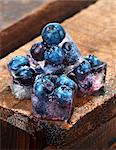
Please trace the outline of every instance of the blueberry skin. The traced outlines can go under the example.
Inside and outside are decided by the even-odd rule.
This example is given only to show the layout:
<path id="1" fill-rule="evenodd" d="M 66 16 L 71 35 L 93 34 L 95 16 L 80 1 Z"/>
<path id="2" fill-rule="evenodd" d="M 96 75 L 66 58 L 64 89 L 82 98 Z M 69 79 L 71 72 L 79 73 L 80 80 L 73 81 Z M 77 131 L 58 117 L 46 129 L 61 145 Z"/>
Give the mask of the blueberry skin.
<path id="1" fill-rule="evenodd" d="M 91 70 L 91 66 L 89 62 L 85 60 L 76 68 L 75 67 L 75 72 L 78 76 L 78 74 L 83 74 L 87 73 Z"/>
<path id="2" fill-rule="evenodd" d="M 51 45 L 53 44 L 57 44 L 61 43 L 64 38 L 66 33 L 65 32 L 62 26 L 58 23 L 50 23 L 46 25 L 43 29 L 41 34 L 43 39 L 43 42 L 44 40 L 47 44 Z"/>
<path id="3" fill-rule="evenodd" d="M 50 49 L 45 51 L 44 57 L 47 62 L 50 63 L 58 65 L 58 64 L 62 64 L 64 59 L 64 53 L 63 49 L 58 46 L 54 45 L 50 47 Z"/>
<path id="4" fill-rule="evenodd" d="M 35 81 L 34 88 L 35 95 L 41 100 L 48 100 L 49 96 L 49 93 L 50 95 L 53 91 L 54 87 L 54 83 L 52 82 L 50 82 L 52 81 L 47 78 L 42 78 L 44 77 L 40 78 L 39 78 Z"/>
<path id="5" fill-rule="evenodd" d="M 77 88 L 77 84 L 72 80 L 65 75 L 60 75 L 62 76 L 58 77 L 56 82 L 57 86 L 65 85 L 69 87 L 73 90 L 75 90 Z"/>
<path id="6" fill-rule="evenodd" d="M 37 42 L 33 44 L 30 50 L 30 53 L 33 59 L 37 61 L 42 61 L 44 58 L 44 54 L 46 47 L 42 42 Z"/>
<path id="7" fill-rule="evenodd" d="M 88 55 L 90 56 L 86 56 L 85 58 L 88 62 L 89 60 L 89 62 L 93 68 L 94 67 L 101 65 L 102 63 L 97 57 L 93 55 Z"/>
<path id="8" fill-rule="evenodd" d="M 33 69 L 27 66 L 23 66 L 19 69 L 18 69 L 15 75 L 15 80 L 19 81 L 19 83 L 26 86 L 31 85 L 33 84 L 35 77 L 35 73 Z"/>
<path id="9" fill-rule="evenodd" d="M 65 57 L 64 62 L 66 64 L 74 64 L 78 61 L 80 56 L 80 52 L 76 45 L 72 42 L 66 42 L 62 45 L 62 49 L 63 47 Z"/>
<path id="10" fill-rule="evenodd" d="M 30 66 L 30 64 L 28 58 L 24 56 L 17 56 L 15 57 L 9 62 L 8 67 L 10 71 L 16 71 L 22 66 Z"/>
<path id="11" fill-rule="evenodd" d="M 74 95 L 73 90 L 69 87 L 65 85 L 61 85 L 60 87 L 56 88 L 55 92 L 54 93 L 55 98 L 60 104 L 65 105 L 71 103 L 72 100 Z"/>

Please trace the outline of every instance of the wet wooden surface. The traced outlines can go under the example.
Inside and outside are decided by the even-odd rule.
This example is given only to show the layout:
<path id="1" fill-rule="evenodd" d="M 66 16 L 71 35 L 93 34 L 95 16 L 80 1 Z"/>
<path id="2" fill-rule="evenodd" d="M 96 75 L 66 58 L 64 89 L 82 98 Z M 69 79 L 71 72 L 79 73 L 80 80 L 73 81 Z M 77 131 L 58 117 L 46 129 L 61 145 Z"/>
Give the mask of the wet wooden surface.
<path id="1" fill-rule="evenodd" d="M 116 5 L 116 1 L 112 1 L 112 4 L 110 1 L 100 0 L 86 9 L 85 9 L 71 18 L 66 20 L 62 24 L 72 37 L 77 44 L 81 51 L 84 56 L 90 53 L 94 54 L 104 61 L 107 62 L 108 66 L 106 81 L 105 90 L 104 94 L 82 98 L 81 99 L 77 98 L 77 103 L 76 101 L 75 109 L 71 118 L 71 125 L 64 122 L 40 121 L 48 124 L 48 128 L 52 127 L 51 135 L 47 130 L 45 135 L 48 143 L 52 143 L 58 145 L 70 143 L 71 141 L 82 138 L 96 129 L 103 124 L 104 124 L 109 120 L 116 116 L 116 95 L 115 97 L 116 91 L 116 73 L 115 69 L 116 49 L 116 11 L 115 7 Z M 24 55 L 34 42 L 42 39 L 38 37 L 17 50 L 6 57 L 0 61 L 0 75 L 1 73 L 0 80 L 0 108 L 1 119 L 11 123 L 13 125 L 22 129 L 31 134 L 35 133 L 35 129 L 37 130 L 41 130 L 41 126 L 38 120 L 34 117 L 32 113 L 31 102 L 30 100 L 23 101 L 19 101 L 14 98 L 11 94 L 9 87 L 10 81 L 10 77 L 7 70 L 7 64 L 11 58 L 17 55 Z M 55 136 L 56 144 L 52 141 L 47 137 L 51 137 L 51 140 L 53 135 Z M 20 117 L 23 122 L 18 123 Z M 11 121 L 12 117 L 14 117 L 14 122 Z M 55 131 L 58 130 L 58 133 Z"/>

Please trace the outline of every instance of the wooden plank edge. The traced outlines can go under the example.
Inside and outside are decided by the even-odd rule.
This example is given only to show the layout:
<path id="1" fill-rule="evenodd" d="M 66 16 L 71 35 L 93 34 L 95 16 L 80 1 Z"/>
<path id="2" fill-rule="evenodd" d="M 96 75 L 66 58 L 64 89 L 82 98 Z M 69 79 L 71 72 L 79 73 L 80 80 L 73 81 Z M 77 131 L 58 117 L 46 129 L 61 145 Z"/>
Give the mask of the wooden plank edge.
<path id="1" fill-rule="evenodd" d="M 60 22 L 69 17 L 70 17 L 84 8 L 95 2 L 96 2 L 96 0 L 82 1 L 63 1 L 53 0 L 42 6 L 37 10 L 36 11 L 31 13 L 27 16 L 22 19 L 13 25 L 4 30 L 0 32 L 0 59 L 4 57 L 11 52 L 12 52 L 18 48 L 31 40 L 39 35 L 40 35 L 42 27 L 49 22 Z"/>
<path id="2" fill-rule="evenodd" d="M 30 134 L 34 135 L 35 131 L 33 124 L 32 125 L 29 121 L 29 117 L 25 115 L 19 113 L 15 111 L 5 108 L 4 108 L 0 106 L 0 120 L 2 120 L 16 127 L 16 128 L 20 128 L 20 129 L 25 131 L 29 134 Z"/>

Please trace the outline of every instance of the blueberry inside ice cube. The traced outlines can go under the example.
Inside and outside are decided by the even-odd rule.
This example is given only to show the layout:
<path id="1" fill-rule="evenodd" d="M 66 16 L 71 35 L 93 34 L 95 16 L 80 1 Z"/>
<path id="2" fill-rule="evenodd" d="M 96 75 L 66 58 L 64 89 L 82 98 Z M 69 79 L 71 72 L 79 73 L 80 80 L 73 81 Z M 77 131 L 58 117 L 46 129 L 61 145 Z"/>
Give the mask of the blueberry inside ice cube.
<path id="1" fill-rule="evenodd" d="M 42 37 L 43 39 L 48 45 L 57 44 L 61 43 L 65 36 L 65 32 L 62 26 L 58 23 L 50 23 L 48 24 L 43 28 L 42 33 Z"/>
<path id="2" fill-rule="evenodd" d="M 61 76 L 57 78 L 56 84 L 59 86 L 64 85 L 68 86 L 72 89 L 75 90 L 77 87 L 76 83 L 68 77 L 65 75 L 61 75 Z"/>
<path id="3" fill-rule="evenodd" d="M 46 48 L 46 46 L 41 42 L 37 42 L 33 44 L 30 50 L 31 55 L 34 60 L 38 61 L 42 61 L 44 58 L 44 52 Z"/>
<path id="4" fill-rule="evenodd" d="M 85 60 L 78 66 L 77 67 L 75 70 L 75 73 L 78 74 L 83 74 L 89 72 L 91 70 L 91 66 L 89 62 Z"/>
<path id="5" fill-rule="evenodd" d="M 8 67 L 10 71 L 16 71 L 22 66 L 30 66 L 30 64 L 28 58 L 24 56 L 17 56 L 15 57 L 9 62 Z"/>
<path id="6" fill-rule="evenodd" d="M 50 63 L 58 65 L 58 64 L 62 64 L 62 63 L 64 59 L 64 50 L 58 46 L 56 45 L 54 45 L 49 48 L 51 49 L 46 50 L 44 56 L 45 60 Z"/>
<path id="7" fill-rule="evenodd" d="M 46 79 L 44 76 L 40 76 L 42 77 L 36 79 L 35 81 L 34 88 L 35 95 L 40 99 L 48 99 L 49 95 L 50 94 L 51 94 L 54 88 L 54 84 L 50 79 L 46 77 Z"/>
<path id="8" fill-rule="evenodd" d="M 102 63 L 97 57 L 93 55 L 88 55 L 90 56 L 86 56 L 85 58 L 88 62 L 89 60 L 89 62 L 93 68 L 94 67 L 101 65 Z"/>
<path id="9" fill-rule="evenodd" d="M 76 45 L 72 42 L 65 42 L 62 47 L 64 51 L 65 59 L 64 58 L 64 63 L 68 65 L 71 64 L 76 64 L 74 63 L 78 62 L 80 56 L 80 52 Z"/>
<path id="10" fill-rule="evenodd" d="M 32 85 L 34 81 L 35 75 L 35 73 L 33 69 L 27 66 L 23 66 L 19 69 L 18 70 L 15 75 L 15 79 L 19 81 L 19 83 L 27 86 L 28 85 Z"/>
<path id="11" fill-rule="evenodd" d="M 74 94 L 72 89 L 69 87 L 65 85 L 61 85 L 61 86 L 55 89 L 54 95 L 56 99 L 60 104 L 64 104 L 71 103 L 71 102 L 73 98 L 73 94 Z"/>

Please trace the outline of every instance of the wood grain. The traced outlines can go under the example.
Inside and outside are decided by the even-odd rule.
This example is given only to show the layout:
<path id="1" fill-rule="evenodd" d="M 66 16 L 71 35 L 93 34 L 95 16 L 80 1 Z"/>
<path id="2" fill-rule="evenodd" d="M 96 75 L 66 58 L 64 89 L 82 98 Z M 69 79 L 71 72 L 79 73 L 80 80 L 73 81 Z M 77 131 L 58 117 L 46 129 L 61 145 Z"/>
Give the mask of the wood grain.
<path id="1" fill-rule="evenodd" d="M 17 21 L 13 24 L 6 28 L 2 30 L 1 29 L 0 36 L 0 58 L 4 57 L 5 56 L 11 52 L 15 50 L 20 46 L 31 40 L 39 35 L 41 32 L 42 27 L 49 22 L 60 22 L 65 19 L 73 15 L 77 12 L 95 2 L 96 0 L 81 1 L 79 0 L 74 1 L 56 0 L 50 0 L 48 1 L 46 0 L 43 5 L 37 8 L 35 8 L 32 12 L 31 10 L 27 13 L 26 13 Z"/>
<path id="2" fill-rule="evenodd" d="M 112 119 L 106 123 L 101 125 L 100 127 L 96 129 L 92 132 L 86 136 L 81 138 L 78 141 L 78 139 L 65 146 L 61 148 L 59 148 L 55 146 L 48 146 L 43 150 L 83 150 L 87 149 L 91 150 L 96 149 L 115 150 L 116 148 L 115 142 L 116 136 L 115 124 L 116 122 L 116 117 Z"/>
<path id="3" fill-rule="evenodd" d="M 58 121 L 54 121 L 39 120 L 33 116 L 31 108 L 31 102 L 29 101 L 27 106 L 27 101 L 23 101 L 19 102 L 8 109 L 9 105 L 5 102 L 9 98 L 10 91 L 6 90 L 8 87 L 8 83 L 4 80 L 8 80 L 8 73 L 6 65 L 9 60 L 13 57 L 17 55 L 21 55 L 25 54 L 27 50 L 31 47 L 32 43 L 36 41 L 41 39 L 40 36 L 22 47 L 13 53 L 12 53 L 0 61 L 1 72 L 1 76 L 0 89 L 1 89 L 0 98 L 1 103 L 0 106 L 1 109 L 9 110 L 9 113 L 18 114 L 23 118 L 25 115 L 25 122 L 22 121 L 22 130 L 25 123 L 26 125 L 25 131 L 31 134 L 35 131 L 42 130 L 42 132 L 45 136 L 46 142 L 49 144 L 58 145 L 62 146 L 73 141 L 77 139 L 79 140 L 87 135 L 104 124 L 108 122 L 108 121 L 116 116 L 116 73 L 115 67 L 116 51 L 116 20 L 116 11 L 115 7 L 116 5 L 116 1 L 112 1 L 112 3 L 108 0 L 101 0 L 92 5 L 86 9 L 82 11 L 73 17 L 63 22 L 62 24 L 69 33 L 73 38 L 81 50 L 82 54 L 86 55 L 90 53 L 94 54 L 104 61 L 108 63 L 108 67 L 106 80 L 105 91 L 100 94 L 96 94 L 96 95 L 83 98 L 77 98 L 75 105 L 75 109 L 71 118 L 71 123 L 67 124 L 66 122 Z M 15 101 L 17 101 L 13 96 L 10 102 L 11 104 Z M 0 118 L 9 121 L 2 116 Z M 15 115 L 16 120 L 19 118 Z M 31 129 L 29 128 L 31 124 Z M 3 110 L 0 112 L 3 113 Z M 18 127 L 14 122 L 13 123 Z"/>
<path id="4" fill-rule="evenodd" d="M 20 20 L 21 19 L 25 16 L 32 12 L 34 10 L 39 8 L 37 7 L 42 7 L 40 6 L 44 4 L 48 1 L 46 0 L 24 0 L 26 1 L 22 0 L 15 0 L 17 1 L 12 0 L 8 1 L 10 0 L 0 0 L 0 23 L 1 21 L 0 31 L 1 31 L 9 27 Z"/>
<path id="5" fill-rule="evenodd" d="M 41 150 L 45 147 L 45 143 L 43 146 L 43 143 L 40 141 L 45 140 L 41 137 L 41 138 L 38 136 L 34 137 L 33 135 L 30 135 L 26 132 L 25 132 L 22 130 L 13 126 L 7 122 L 2 120 L 0 120 L 0 126 L 3 131 L 1 132 L 0 133 L 0 145 L 1 143 L 0 148 L 2 150 L 34 150 L 38 149 Z M 41 134 L 42 133 L 38 133 L 38 135 L 41 135 Z"/>

